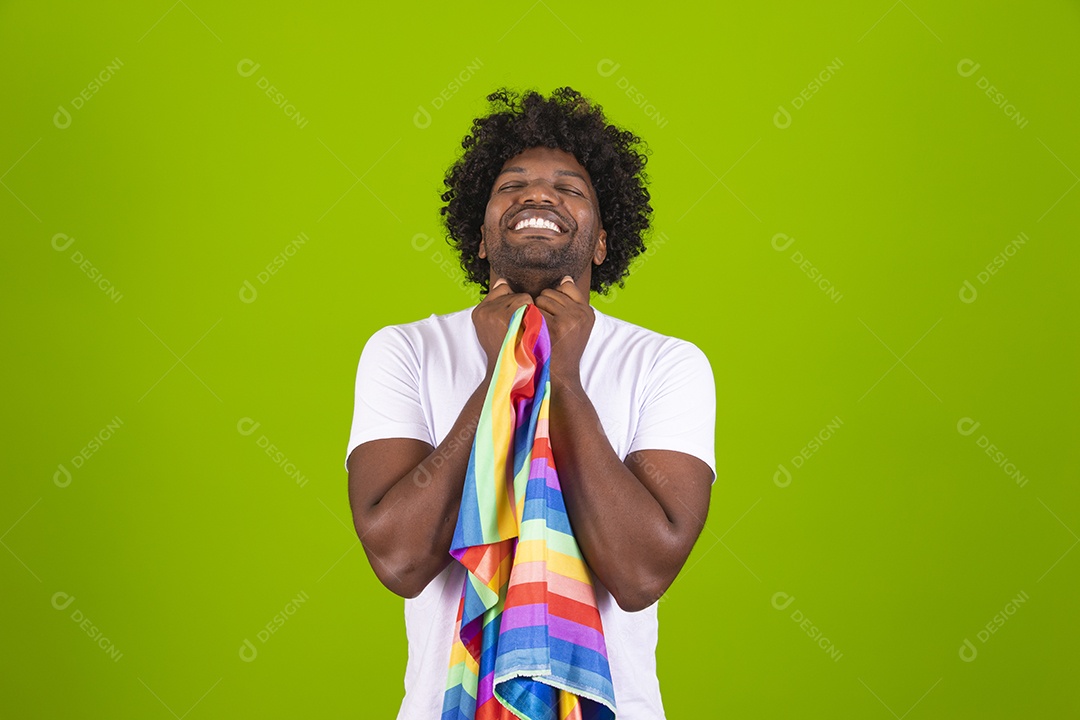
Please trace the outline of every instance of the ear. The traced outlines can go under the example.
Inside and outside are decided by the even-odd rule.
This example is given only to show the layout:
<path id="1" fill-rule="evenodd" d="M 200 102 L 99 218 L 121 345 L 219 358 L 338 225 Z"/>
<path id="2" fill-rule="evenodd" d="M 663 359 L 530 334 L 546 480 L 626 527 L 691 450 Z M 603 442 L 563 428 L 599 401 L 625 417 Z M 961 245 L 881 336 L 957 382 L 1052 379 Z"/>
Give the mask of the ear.
<path id="1" fill-rule="evenodd" d="M 601 265 L 606 257 L 606 231 L 602 229 L 599 232 L 593 259 L 594 265 Z"/>
<path id="2" fill-rule="evenodd" d="M 480 259 L 486 258 L 486 253 L 485 240 L 486 236 L 485 231 L 485 227 L 482 225 L 480 229 L 481 237 L 478 250 L 478 255 Z"/>

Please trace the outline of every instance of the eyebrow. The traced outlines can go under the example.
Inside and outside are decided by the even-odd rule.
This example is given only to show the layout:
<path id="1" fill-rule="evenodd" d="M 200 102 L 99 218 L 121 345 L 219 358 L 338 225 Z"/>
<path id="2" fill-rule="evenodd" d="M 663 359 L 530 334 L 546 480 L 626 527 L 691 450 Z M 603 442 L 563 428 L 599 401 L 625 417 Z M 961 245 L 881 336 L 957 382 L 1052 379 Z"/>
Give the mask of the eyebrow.
<path id="1" fill-rule="evenodd" d="M 578 178 L 585 182 L 587 182 L 584 176 L 574 171 L 568 170 L 557 170 L 553 173 L 557 176 L 570 176 Z M 521 173 L 523 174 L 527 172 L 525 168 L 518 166 L 512 166 L 503 169 L 499 175 L 512 172 L 515 173 Z"/>

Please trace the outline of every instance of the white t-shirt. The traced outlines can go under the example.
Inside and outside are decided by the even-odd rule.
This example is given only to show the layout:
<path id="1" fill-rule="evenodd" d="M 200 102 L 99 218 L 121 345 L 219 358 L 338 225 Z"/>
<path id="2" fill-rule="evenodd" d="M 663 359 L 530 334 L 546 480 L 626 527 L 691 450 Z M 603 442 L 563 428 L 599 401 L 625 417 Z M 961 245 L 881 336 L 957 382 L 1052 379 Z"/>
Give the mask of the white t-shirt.
<path id="1" fill-rule="evenodd" d="M 607 437 L 620 460 L 636 450 L 661 449 L 680 451 L 702 459 L 714 471 L 715 390 L 711 367 L 704 353 L 691 342 L 669 337 L 605 314 L 594 307 L 595 321 L 580 361 L 581 382 L 600 419 Z M 361 354 L 356 375 L 354 412 L 346 459 L 355 447 L 370 440 L 401 437 L 422 439 L 436 448 L 448 434 L 468 399 L 484 378 L 488 359 L 475 334 L 471 308 L 380 329 L 369 338 Z M 415 598 L 405 599 L 404 608 L 408 651 L 404 699 L 396 720 L 437 720 L 441 714 L 454 627 L 466 570 L 453 561 Z M 608 655 L 619 720 L 663 720 L 664 714 L 656 671 L 655 652 L 658 638 L 657 603 L 636 613 L 622 610 L 596 576 L 592 574 Z"/>

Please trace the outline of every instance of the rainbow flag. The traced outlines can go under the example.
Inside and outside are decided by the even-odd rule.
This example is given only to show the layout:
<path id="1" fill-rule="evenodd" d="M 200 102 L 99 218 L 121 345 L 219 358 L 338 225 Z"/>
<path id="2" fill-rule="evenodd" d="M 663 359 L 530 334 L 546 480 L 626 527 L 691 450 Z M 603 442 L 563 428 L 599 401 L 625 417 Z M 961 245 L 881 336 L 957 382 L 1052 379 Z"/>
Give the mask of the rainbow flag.
<path id="1" fill-rule="evenodd" d="M 441 720 L 612 720 L 615 716 L 615 701 L 602 625 L 590 574 L 571 530 L 553 459 L 548 430 L 550 403 L 550 340 L 545 319 L 537 307 L 531 303 L 516 310 L 511 319 L 480 416 L 467 471 L 461 505 L 450 554 L 468 570 L 459 602 Z"/>

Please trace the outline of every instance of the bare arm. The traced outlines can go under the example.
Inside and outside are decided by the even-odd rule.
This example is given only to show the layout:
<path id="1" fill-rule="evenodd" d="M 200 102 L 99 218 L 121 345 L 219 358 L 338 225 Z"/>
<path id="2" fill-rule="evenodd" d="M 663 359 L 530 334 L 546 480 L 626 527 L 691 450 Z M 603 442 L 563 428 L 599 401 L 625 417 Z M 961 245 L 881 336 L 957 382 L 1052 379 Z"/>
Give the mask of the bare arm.
<path id="1" fill-rule="evenodd" d="M 406 438 L 374 440 L 357 446 L 348 457 L 349 496 L 355 528 L 373 570 L 384 585 L 396 594 L 409 598 L 417 596 L 450 562 L 449 550 L 457 520 L 473 438 L 490 379 L 490 372 L 467 401 L 452 429 L 436 449 L 422 440 Z"/>
<path id="2" fill-rule="evenodd" d="M 487 374 L 467 401 L 450 431 L 436 449 L 424 441 L 408 438 L 379 439 L 361 444 L 352 451 L 347 461 L 349 498 L 355 528 L 373 570 L 382 583 L 393 592 L 407 598 L 416 597 L 452 560 L 449 551 L 457 521 L 473 439 L 497 358 L 514 310 L 532 300 L 526 293 L 515 294 L 504 281 L 495 285 L 472 313 L 477 338 L 488 356 Z"/>
<path id="3" fill-rule="evenodd" d="M 624 610 L 636 612 L 656 602 L 677 576 L 704 526 L 710 500 L 712 471 L 706 462 L 689 454 L 670 450 L 641 450 L 628 455 L 624 464 L 618 457 L 607 438 L 593 404 L 584 391 L 580 378 L 580 358 L 596 319 L 584 293 L 568 280 L 555 289 L 545 289 L 535 301 L 548 320 L 552 351 L 550 370 L 551 387 L 550 430 L 552 450 L 574 536 L 588 565 Z"/>
<path id="4" fill-rule="evenodd" d="M 552 449 L 574 535 L 588 564 L 622 609 L 634 613 L 655 603 L 677 577 L 704 526 L 710 501 L 712 472 L 705 462 L 689 454 L 667 450 L 643 450 L 629 454 L 624 464 L 618 457 L 604 433 L 594 407 L 579 384 L 553 382 L 550 429 Z"/>

